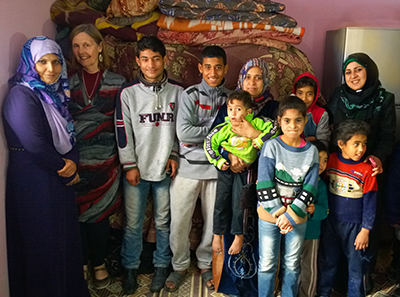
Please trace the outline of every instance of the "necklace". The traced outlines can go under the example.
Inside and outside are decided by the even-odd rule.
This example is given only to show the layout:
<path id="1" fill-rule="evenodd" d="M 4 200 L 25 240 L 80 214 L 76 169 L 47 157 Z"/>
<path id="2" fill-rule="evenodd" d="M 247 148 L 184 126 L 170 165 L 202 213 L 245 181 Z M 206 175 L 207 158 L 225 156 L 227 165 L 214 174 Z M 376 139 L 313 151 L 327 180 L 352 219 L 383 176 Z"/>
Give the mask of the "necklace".
<path id="1" fill-rule="evenodd" d="M 97 86 L 98 81 L 100 74 L 101 71 L 98 71 L 97 74 L 95 82 L 92 89 L 92 91 L 89 95 L 88 93 L 85 80 L 85 73 L 83 70 L 82 75 L 82 76 L 85 92 L 88 99 L 90 103 L 91 101 Z"/>

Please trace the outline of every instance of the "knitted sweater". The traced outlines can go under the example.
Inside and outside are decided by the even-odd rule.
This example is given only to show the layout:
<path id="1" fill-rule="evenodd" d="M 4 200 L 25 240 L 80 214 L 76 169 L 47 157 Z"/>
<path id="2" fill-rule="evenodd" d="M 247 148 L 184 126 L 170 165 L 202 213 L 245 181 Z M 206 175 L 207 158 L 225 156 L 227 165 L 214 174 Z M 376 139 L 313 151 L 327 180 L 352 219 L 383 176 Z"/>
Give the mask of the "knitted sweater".
<path id="1" fill-rule="evenodd" d="M 207 157 L 210 162 L 220 170 L 222 166 L 227 160 L 222 157 L 218 150 L 221 145 L 224 150 L 232 153 L 240 158 L 246 163 L 251 164 L 256 160 L 258 156 L 257 153 L 262 147 L 265 141 L 278 135 L 279 129 L 277 123 L 267 118 L 253 118 L 254 113 L 246 115 L 245 119 L 251 123 L 254 128 L 260 131 L 263 131 L 255 140 L 258 149 L 254 148 L 252 144 L 252 139 L 242 137 L 232 131 L 232 125 L 227 116 L 225 119 L 225 123 L 220 124 L 211 131 L 206 138 L 204 144 L 204 149 Z"/>
<path id="2" fill-rule="evenodd" d="M 317 195 L 313 203 L 315 207 L 314 213 L 312 215 L 308 213 L 307 228 L 306 227 L 305 239 L 310 240 L 315 239 L 319 239 L 321 232 L 321 221 L 325 219 L 328 215 L 329 211 L 328 206 L 328 198 L 327 187 L 324 181 L 319 177 L 318 184 Z"/>
<path id="3" fill-rule="evenodd" d="M 361 227 L 372 231 L 375 218 L 377 194 L 377 185 L 376 178 L 371 176 L 372 172 L 372 168 L 371 164 L 360 161 L 355 161 L 343 158 L 340 153 L 334 153 L 330 155 L 326 172 L 329 177 L 329 191 L 328 196 L 330 212 L 330 216 L 333 216 L 337 220 L 343 222 L 361 224 Z"/>
<path id="4" fill-rule="evenodd" d="M 179 141 L 179 166 L 178 175 L 186 178 L 204 180 L 217 179 L 218 171 L 209 162 L 203 148 L 204 141 L 209 132 L 210 128 L 219 109 L 226 99 L 230 91 L 223 86 L 223 84 L 217 87 L 210 87 L 203 78 L 202 83 L 187 88 L 183 93 L 179 104 L 179 108 L 177 116 L 177 134 Z"/>
<path id="5" fill-rule="evenodd" d="M 258 174 L 257 193 L 259 204 L 259 208 L 258 212 L 261 219 L 271 222 L 275 222 L 277 217 L 284 214 L 292 225 L 303 223 L 307 220 L 307 216 L 306 207 L 313 202 L 317 193 L 319 165 L 319 155 L 317 149 L 308 141 L 304 147 L 293 147 L 288 145 L 281 140 L 281 136 L 265 142 L 259 160 Z"/>
<path id="6" fill-rule="evenodd" d="M 133 81 L 124 85 L 120 90 L 117 96 L 116 105 L 115 119 L 118 149 L 120 161 L 126 171 L 134 168 L 138 168 L 140 173 L 140 178 L 149 181 L 162 181 L 166 176 L 166 166 L 169 159 L 178 159 L 178 145 L 175 131 L 176 123 L 175 119 L 176 115 L 178 99 L 184 88 L 168 78 L 159 88 L 146 86 L 138 80 Z"/>

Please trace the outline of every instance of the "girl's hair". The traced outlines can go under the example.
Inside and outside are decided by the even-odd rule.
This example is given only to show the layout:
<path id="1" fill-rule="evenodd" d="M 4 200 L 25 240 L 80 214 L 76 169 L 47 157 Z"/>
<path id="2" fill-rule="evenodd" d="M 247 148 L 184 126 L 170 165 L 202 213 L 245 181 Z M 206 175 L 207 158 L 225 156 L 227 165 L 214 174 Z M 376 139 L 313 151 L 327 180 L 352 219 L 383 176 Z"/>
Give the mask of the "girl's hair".
<path id="1" fill-rule="evenodd" d="M 281 101 L 278 108 L 278 117 L 282 117 L 285 111 L 289 109 L 295 109 L 299 111 L 305 118 L 307 114 L 307 107 L 303 100 L 294 95 L 290 95 Z"/>
<path id="2" fill-rule="evenodd" d="M 295 91 L 296 93 L 298 89 L 303 88 L 307 86 L 311 86 L 313 88 L 314 92 L 314 96 L 316 95 L 317 91 L 317 85 L 316 81 L 312 79 L 313 78 L 306 76 L 302 76 L 295 84 Z"/>
<path id="3" fill-rule="evenodd" d="M 101 34 L 97 28 L 92 24 L 81 24 L 73 29 L 70 35 L 70 39 L 71 43 L 76 36 L 81 33 L 85 33 L 89 35 L 93 39 L 96 44 L 101 46 L 102 49 L 101 54 L 103 57 L 102 61 L 98 61 L 98 65 L 101 70 L 105 70 L 109 68 L 111 64 L 107 48 L 104 40 Z M 72 59 L 71 62 L 72 66 L 76 69 L 82 69 L 82 65 L 76 59 L 75 55 L 72 55 Z"/>
<path id="4" fill-rule="evenodd" d="M 346 144 L 348 140 L 349 140 L 355 135 L 359 134 L 363 135 L 368 136 L 370 129 L 369 125 L 366 122 L 357 120 L 348 119 L 339 124 L 335 132 L 335 143 L 336 143 L 340 140 L 341 140 Z"/>
<path id="5" fill-rule="evenodd" d="M 233 100 L 237 100 L 242 102 L 244 107 L 248 109 L 249 108 L 251 108 L 252 104 L 252 100 L 251 96 L 247 91 L 239 90 L 231 93 L 226 100 L 226 105 L 230 104 Z"/>
<path id="6" fill-rule="evenodd" d="M 327 148 L 324 143 L 318 140 L 316 140 L 311 142 L 317 149 L 319 153 L 321 152 L 325 152 L 329 155 L 328 149 Z"/>

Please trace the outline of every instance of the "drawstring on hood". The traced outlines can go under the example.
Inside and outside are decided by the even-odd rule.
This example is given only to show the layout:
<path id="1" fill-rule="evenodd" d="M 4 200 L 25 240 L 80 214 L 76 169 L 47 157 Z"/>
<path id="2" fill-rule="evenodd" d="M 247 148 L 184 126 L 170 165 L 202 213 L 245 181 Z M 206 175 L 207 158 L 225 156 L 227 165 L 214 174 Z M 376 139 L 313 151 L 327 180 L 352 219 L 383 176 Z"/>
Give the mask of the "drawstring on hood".
<path id="1" fill-rule="evenodd" d="M 168 71 L 164 70 L 162 79 L 160 81 L 152 82 L 147 81 L 144 77 L 143 73 L 140 71 L 139 73 L 138 80 L 146 86 L 146 87 L 153 88 L 153 90 L 156 94 L 156 105 L 155 110 L 159 110 L 162 109 L 161 100 L 160 102 L 159 93 L 161 91 L 163 84 L 165 84 L 166 83 L 168 79 L 167 72 Z"/>

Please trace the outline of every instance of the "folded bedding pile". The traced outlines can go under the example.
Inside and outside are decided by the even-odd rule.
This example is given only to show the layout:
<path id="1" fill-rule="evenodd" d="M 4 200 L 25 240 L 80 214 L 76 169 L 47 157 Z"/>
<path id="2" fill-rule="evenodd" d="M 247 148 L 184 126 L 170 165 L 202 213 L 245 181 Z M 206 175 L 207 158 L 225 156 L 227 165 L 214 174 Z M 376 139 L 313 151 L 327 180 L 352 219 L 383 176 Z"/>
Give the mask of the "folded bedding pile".
<path id="1" fill-rule="evenodd" d="M 249 1 L 233 0 L 161 0 L 158 4 L 160 11 L 163 13 L 157 23 L 160 28 L 157 35 L 162 40 L 166 43 L 185 44 L 190 46 L 194 46 L 204 44 L 255 44 L 275 47 L 286 51 L 288 44 L 300 44 L 305 30 L 301 27 L 297 27 L 297 23 L 295 19 L 282 13 L 285 8 L 284 4 L 262 0 Z"/>
<path id="2" fill-rule="evenodd" d="M 292 91 L 293 82 L 296 76 L 306 71 L 313 71 L 308 59 L 303 53 L 294 46 L 301 42 L 305 32 L 304 28 L 297 25 L 297 20 L 283 13 L 286 5 L 268 0 L 160 0 L 158 6 L 162 14 L 156 24 L 160 27 L 156 36 L 166 44 L 170 59 L 167 63 L 168 71 L 172 78 L 183 82 L 185 86 L 197 83 L 202 79 L 200 75 L 194 75 L 197 71 L 197 65 L 201 51 L 206 45 L 218 45 L 224 48 L 228 58 L 229 70 L 226 76 L 225 86 L 232 89 L 236 87 L 238 73 L 240 69 L 247 60 L 253 58 L 260 58 L 265 60 L 270 68 L 271 93 L 276 100 L 280 100 Z"/>

